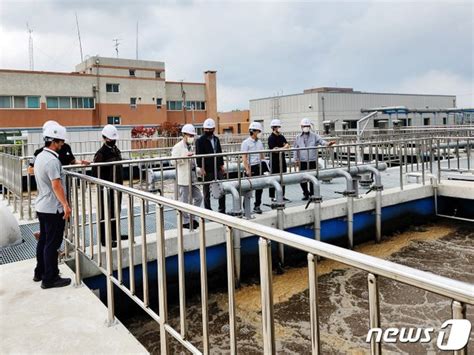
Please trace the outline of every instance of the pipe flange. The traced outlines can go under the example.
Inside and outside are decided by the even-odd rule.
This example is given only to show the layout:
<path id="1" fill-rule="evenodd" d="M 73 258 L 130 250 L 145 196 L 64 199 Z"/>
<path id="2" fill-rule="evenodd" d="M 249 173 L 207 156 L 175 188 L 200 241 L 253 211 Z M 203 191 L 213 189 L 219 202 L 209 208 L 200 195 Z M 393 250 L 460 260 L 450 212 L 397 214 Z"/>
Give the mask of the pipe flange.
<path id="1" fill-rule="evenodd" d="M 342 193 L 342 194 L 347 197 L 356 197 L 356 193 L 355 190 L 347 190 Z"/>
<path id="2" fill-rule="evenodd" d="M 322 196 L 311 196 L 310 198 L 311 202 L 317 203 L 321 203 L 323 199 Z"/>
<path id="3" fill-rule="evenodd" d="M 276 203 L 272 203 L 271 206 L 272 209 L 283 209 L 285 208 L 285 204 L 284 202 L 282 203 L 274 202 Z"/>
<path id="4" fill-rule="evenodd" d="M 370 188 L 372 189 L 370 190 L 375 191 L 382 191 L 383 189 L 383 185 L 377 185 Z"/>

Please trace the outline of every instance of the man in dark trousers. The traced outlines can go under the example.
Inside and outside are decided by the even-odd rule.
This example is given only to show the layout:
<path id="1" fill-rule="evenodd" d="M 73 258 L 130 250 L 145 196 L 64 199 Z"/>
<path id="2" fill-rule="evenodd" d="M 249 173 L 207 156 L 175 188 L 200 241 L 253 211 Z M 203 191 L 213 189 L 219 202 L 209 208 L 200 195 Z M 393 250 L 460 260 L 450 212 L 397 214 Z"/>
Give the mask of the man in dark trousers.
<path id="1" fill-rule="evenodd" d="M 114 126 L 109 124 L 104 127 L 102 131 L 102 135 L 104 143 L 100 149 L 95 154 L 93 162 L 98 163 L 122 161 L 121 153 L 116 144 L 117 139 L 119 138 L 118 131 Z M 114 164 L 116 165 L 100 166 L 94 166 L 92 170 L 93 176 L 107 181 L 119 184 L 123 184 L 123 168 L 122 164 Z M 120 218 L 120 216 L 115 216 L 115 192 L 110 189 L 109 198 L 109 213 L 111 224 L 112 247 L 116 247 L 117 243 L 116 241 L 118 236 L 124 239 L 128 238 L 126 236 L 121 237 L 121 231 L 116 226 L 115 217 Z M 105 219 L 103 196 L 103 187 L 100 191 L 102 202 L 100 206 L 99 216 L 101 221 L 100 226 L 101 242 L 104 247 L 106 245 L 105 224 L 104 217 Z M 119 212 L 120 214 L 122 196 L 118 192 L 118 200 Z"/>
<path id="2" fill-rule="evenodd" d="M 290 146 L 285 137 L 280 133 L 281 125 L 281 121 L 278 119 L 272 119 L 271 124 L 272 133 L 268 139 L 268 148 L 276 152 L 271 154 L 271 159 L 270 163 L 271 167 L 271 173 L 274 174 L 286 173 L 287 170 L 286 157 L 285 153 L 280 150 L 285 149 L 290 148 Z M 269 192 L 269 196 L 272 200 L 272 202 L 275 202 L 275 189 L 270 187 Z M 290 201 L 285 198 L 285 185 L 282 186 L 284 201 Z"/>
<path id="3" fill-rule="evenodd" d="M 203 122 L 204 133 L 196 142 L 196 155 L 223 153 L 222 152 L 220 141 L 218 137 L 214 134 L 215 130 L 215 122 L 212 118 L 208 118 Z M 197 163 L 201 170 L 201 175 L 206 183 L 216 179 L 220 180 L 224 178 L 225 171 L 223 157 L 219 156 L 220 157 L 201 158 L 197 159 Z M 205 208 L 211 210 L 210 193 L 210 184 L 205 184 L 203 188 L 204 196 L 204 204 Z M 225 213 L 226 208 L 225 203 L 225 195 L 219 199 L 219 204 L 218 211 L 221 213 Z"/>
<path id="4" fill-rule="evenodd" d="M 61 245 L 65 226 L 65 222 L 69 217 L 71 213 L 71 209 L 67 201 L 65 191 L 64 171 L 58 157 L 58 152 L 64 144 L 66 137 L 66 129 L 58 124 L 48 126 L 44 132 L 45 146 L 42 152 L 37 156 L 35 170 L 36 168 L 36 178 L 38 190 L 38 195 L 35 201 L 35 207 L 40 226 L 40 230 L 42 237 L 38 240 L 36 255 L 37 259 L 37 265 L 34 271 L 34 275 L 33 279 L 35 282 L 42 281 L 41 288 L 45 288 L 62 287 L 71 284 L 71 278 L 62 278 L 59 276 L 58 263 L 58 249 Z"/>

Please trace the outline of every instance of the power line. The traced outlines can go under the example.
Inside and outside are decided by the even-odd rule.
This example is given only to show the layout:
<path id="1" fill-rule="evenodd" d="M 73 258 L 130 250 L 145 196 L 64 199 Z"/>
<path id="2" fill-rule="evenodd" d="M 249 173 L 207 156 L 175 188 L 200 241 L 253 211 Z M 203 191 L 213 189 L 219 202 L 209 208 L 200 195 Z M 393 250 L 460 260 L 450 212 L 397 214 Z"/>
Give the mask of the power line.
<path id="1" fill-rule="evenodd" d="M 29 46 L 28 50 L 29 54 L 29 68 L 32 72 L 34 69 L 34 65 L 33 46 L 33 39 L 32 34 L 33 30 L 29 27 L 28 21 L 26 24 L 27 28 L 27 31 L 29 35 L 29 38 L 28 42 Z"/>
<path id="2" fill-rule="evenodd" d="M 77 12 L 75 13 L 76 21 L 77 31 L 79 43 L 80 54 L 81 58 L 81 64 L 83 61 L 83 55 L 82 44 L 81 40 L 79 24 L 78 19 Z"/>

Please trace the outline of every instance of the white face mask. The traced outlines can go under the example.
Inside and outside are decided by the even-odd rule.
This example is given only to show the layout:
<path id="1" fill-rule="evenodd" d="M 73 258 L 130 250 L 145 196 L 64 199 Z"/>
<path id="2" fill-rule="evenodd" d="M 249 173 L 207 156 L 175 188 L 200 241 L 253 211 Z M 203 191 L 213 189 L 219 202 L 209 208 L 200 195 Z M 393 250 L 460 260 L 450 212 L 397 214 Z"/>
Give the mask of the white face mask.
<path id="1" fill-rule="evenodd" d="M 257 136 L 258 139 L 261 139 L 262 133 L 258 133 Z"/>
<path id="2" fill-rule="evenodd" d="M 193 144 L 194 142 L 194 137 L 187 137 L 187 143 L 189 144 Z"/>
<path id="3" fill-rule="evenodd" d="M 302 130 L 305 134 L 306 133 L 310 132 L 310 127 L 303 127 Z"/>

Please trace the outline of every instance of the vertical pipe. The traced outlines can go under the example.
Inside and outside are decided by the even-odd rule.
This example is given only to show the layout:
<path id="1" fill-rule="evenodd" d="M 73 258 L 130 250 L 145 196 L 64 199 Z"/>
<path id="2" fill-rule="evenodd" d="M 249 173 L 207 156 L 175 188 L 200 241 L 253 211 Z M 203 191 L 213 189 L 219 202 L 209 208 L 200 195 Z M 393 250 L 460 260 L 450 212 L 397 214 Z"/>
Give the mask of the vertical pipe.
<path id="1" fill-rule="evenodd" d="M 375 202 L 375 206 L 376 224 L 376 242 L 379 243 L 381 242 L 382 234 L 381 220 L 382 214 L 382 191 L 378 188 L 376 192 Z"/>
<path id="2" fill-rule="evenodd" d="M 28 219 L 31 220 L 32 220 L 32 209 L 31 188 L 31 176 L 27 171 L 27 187 L 28 205 Z"/>
<path id="3" fill-rule="evenodd" d="M 270 241 L 261 237 L 259 240 L 259 255 L 260 273 L 261 295 L 262 320 L 263 336 L 263 346 L 265 354 L 275 354 L 275 340 L 274 325 L 273 302 L 272 279 L 271 245 Z"/>
<path id="4" fill-rule="evenodd" d="M 142 237 L 141 253 L 142 259 L 142 268 L 143 298 L 144 306 L 147 307 L 149 306 L 149 287 L 148 280 L 147 257 L 147 238 L 146 225 L 145 204 L 145 200 L 141 199 L 140 204 L 141 235 Z"/>
<path id="5" fill-rule="evenodd" d="M 82 251 L 85 252 L 86 250 L 86 202 L 85 185 L 85 181 L 81 179 L 80 182 L 79 189 L 80 187 L 81 199 L 81 231 L 82 235 L 80 236 L 82 237 L 81 242 Z"/>
<path id="6" fill-rule="evenodd" d="M 440 149 L 441 151 L 440 145 L 440 141 L 441 140 L 437 139 L 437 173 L 438 183 L 442 182 L 441 181 L 441 172 Z"/>
<path id="7" fill-rule="evenodd" d="M 234 272 L 235 268 L 234 252 L 233 229 L 227 226 L 226 229 L 226 246 L 227 268 L 228 294 L 229 329 L 230 341 L 230 354 L 237 354 L 236 326 L 235 305 L 235 276 Z"/>
<path id="8" fill-rule="evenodd" d="M 128 202 L 127 217 L 128 221 L 129 253 L 129 278 L 130 282 L 129 286 L 132 294 L 135 294 L 135 275 L 134 268 L 135 248 L 135 244 L 134 237 L 135 239 L 134 222 L 134 208 L 133 195 L 129 194 L 128 197 Z"/>
<path id="9" fill-rule="evenodd" d="M 107 273 L 106 277 L 107 291 L 107 299 L 108 317 L 107 322 L 108 326 L 112 326 L 115 321 L 114 314 L 115 310 L 114 301 L 114 291 L 112 279 L 113 273 L 113 262 L 111 232 L 110 216 L 109 205 L 110 204 L 109 197 L 109 189 L 105 187 L 103 189 L 104 217 L 106 240 L 106 265 Z"/>
<path id="10" fill-rule="evenodd" d="M 79 232 L 78 209 L 78 201 L 77 182 L 77 178 L 73 178 L 73 193 L 74 197 L 73 202 L 73 209 L 74 221 L 73 219 L 74 227 L 74 233 L 75 255 L 75 285 L 80 287 L 81 281 L 80 261 L 79 244 Z"/>
<path id="11" fill-rule="evenodd" d="M 282 230 L 284 230 L 284 207 L 280 206 L 277 209 L 277 229 Z M 278 257 L 281 268 L 284 264 L 284 244 L 282 243 L 278 243 Z"/>
<path id="12" fill-rule="evenodd" d="M 349 249 L 353 249 L 353 244 L 354 246 L 353 239 L 353 201 L 354 197 L 352 196 L 347 196 L 347 211 L 348 227 L 347 225 L 348 231 L 348 245 Z"/>
<path id="13" fill-rule="evenodd" d="M 369 273 L 368 276 L 368 284 L 369 306 L 369 328 L 380 328 L 379 298 L 378 286 L 377 281 L 377 276 L 373 274 Z M 376 342 L 376 340 L 373 336 L 371 339 L 371 355 L 381 355 L 381 346 L 380 342 Z"/>
<path id="14" fill-rule="evenodd" d="M 186 338 L 187 332 L 186 309 L 186 300 L 185 277 L 184 247 L 183 234 L 183 215 L 181 211 L 177 209 L 177 235 L 178 257 L 178 272 L 179 294 L 180 320 L 180 333 L 183 339 Z"/>
<path id="15" fill-rule="evenodd" d="M 321 201 L 317 199 L 314 203 L 314 234 L 315 240 L 320 241 L 321 239 Z"/>
<path id="16" fill-rule="evenodd" d="M 208 295 L 207 274 L 206 251 L 205 219 L 200 217 L 199 229 L 200 255 L 200 272 L 201 290 L 202 312 L 203 344 L 203 354 L 209 354 L 209 328 L 208 305 Z"/>
<path id="17" fill-rule="evenodd" d="M 167 332 L 164 326 L 168 323 L 167 300 L 166 266 L 165 238 L 164 227 L 164 219 L 163 206 L 157 204 L 155 205 L 156 213 L 156 228 L 157 250 L 158 298 L 159 305 L 160 327 L 160 349 L 161 354 L 168 354 L 168 345 Z"/>
<path id="18" fill-rule="evenodd" d="M 92 185 L 91 183 L 87 183 L 88 199 L 88 221 L 89 239 L 90 255 L 91 259 L 94 259 L 94 249 L 93 228 L 93 208 L 92 189 Z"/>
<path id="19" fill-rule="evenodd" d="M 242 232 L 238 230 L 234 230 L 233 233 L 233 243 L 235 262 L 235 275 L 237 286 L 238 287 L 240 287 L 241 269 L 241 236 Z"/>
<path id="20" fill-rule="evenodd" d="M 319 297 L 318 292 L 317 260 L 313 254 L 307 254 L 308 261 L 309 285 L 310 319 L 311 330 L 311 334 L 312 354 L 320 354 L 320 345 L 319 322 L 318 301 Z"/>

